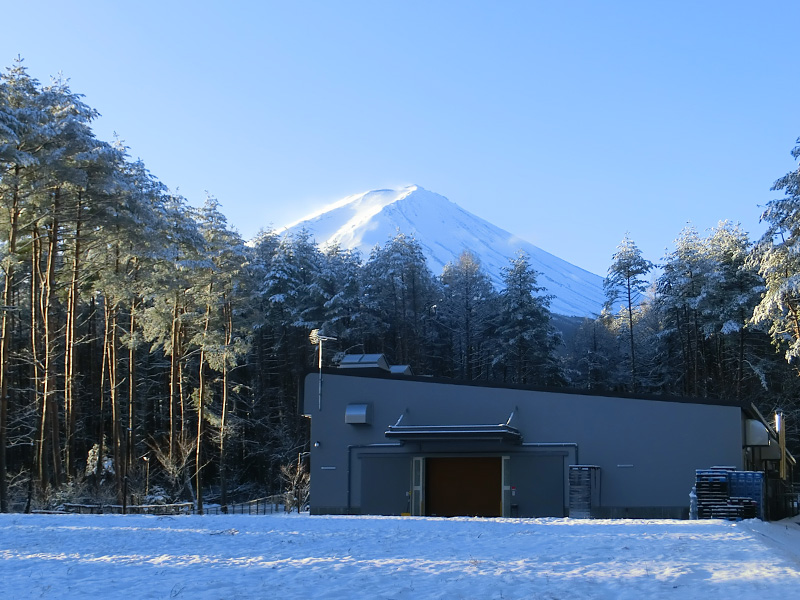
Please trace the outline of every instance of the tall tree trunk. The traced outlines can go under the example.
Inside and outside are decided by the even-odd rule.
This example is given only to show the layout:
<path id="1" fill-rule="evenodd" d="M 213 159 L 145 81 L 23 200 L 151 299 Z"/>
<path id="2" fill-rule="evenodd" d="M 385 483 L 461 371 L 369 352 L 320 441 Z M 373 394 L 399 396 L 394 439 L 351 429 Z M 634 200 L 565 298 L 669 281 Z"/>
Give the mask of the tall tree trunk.
<path id="1" fill-rule="evenodd" d="M 220 485 L 221 501 L 224 511 L 227 512 L 227 482 L 226 469 L 227 467 L 225 442 L 228 398 L 228 354 L 231 350 L 232 334 L 233 323 L 232 322 L 232 308 L 229 300 L 225 302 L 223 309 L 225 317 L 225 335 L 224 339 L 225 349 L 225 354 L 222 367 L 222 401 L 220 427 L 220 437 L 219 446 L 220 462 L 219 466 L 220 472 Z"/>
<path id="2" fill-rule="evenodd" d="M 106 359 L 109 395 L 109 400 L 112 416 L 111 421 L 112 443 L 115 483 L 117 493 L 121 500 L 122 486 L 122 443 L 120 429 L 122 416 L 120 412 L 119 395 L 117 346 L 117 328 L 118 310 L 115 304 L 111 305 L 110 301 L 106 298 L 105 309 L 106 330 L 104 355 Z"/>
<path id="3" fill-rule="evenodd" d="M 198 397 L 197 420 L 197 435 L 196 440 L 195 471 L 197 502 L 197 509 L 199 514 L 203 514 L 203 509 L 202 462 L 202 447 L 205 400 L 206 393 L 205 388 L 205 356 L 206 340 L 210 323 L 211 305 L 209 301 L 206 308 L 205 320 L 200 352 L 199 365 L 199 382 Z M 209 285 L 209 296 L 212 290 L 212 285 Z"/>
<path id="4" fill-rule="evenodd" d="M 52 480 L 55 485 L 60 485 L 63 479 L 62 475 L 59 434 L 58 406 L 56 395 L 56 377 L 57 373 L 56 360 L 57 351 L 56 342 L 56 317 L 54 307 L 56 280 L 56 263 L 58 255 L 59 233 L 59 218 L 61 194 L 59 188 L 54 192 L 52 208 L 52 218 L 48 232 L 47 262 L 43 290 L 44 307 L 43 312 L 44 350 L 43 396 L 44 412 L 43 434 L 49 438 L 49 448 L 52 459 Z"/>
<path id="5" fill-rule="evenodd" d="M 4 283 L 1 302 L 2 306 L 0 318 L 0 513 L 8 513 L 7 464 L 7 430 L 9 403 L 8 399 L 10 359 L 11 323 L 12 298 L 14 282 L 14 264 L 16 252 L 17 232 L 19 216 L 19 191 L 16 184 L 12 193 L 12 200 L 9 218 L 7 245 L 7 259 L 4 265 Z M 14 181 L 19 177 L 20 165 L 15 166 Z"/>
<path id="6" fill-rule="evenodd" d="M 178 422 L 179 428 L 178 433 L 178 437 L 181 443 L 185 443 L 188 438 L 187 426 L 188 422 L 185 401 L 187 397 L 185 386 L 186 382 L 184 376 L 184 361 L 182 356 L 186 334 L 185 329 L 181 324 L 178 333 L 178 339 L 179 357 L 177 363 L 178 411 L 179 409 L 179 418 Z"/>
<path id="7" fill-rule="evenodd" d="M 108 376 L 107 367 L 108 363 L 107 356 L 108 345 L 107 341 L 109 334 L 108 309 L 107 307 L 108 299 L 103 297 L 103 341 L 99 392 L 98 437 L 98 452 L 95 473 L 96 471 L 96 482 L 98 489 L 102 482 L 104 467 L 105 439 L 105 421 L 104 414 L 105 410 L 106 388 L 106 380 Z"/>
<path id="8" fill-rule="evenodd" d="M 77 348 L 76 333 L 78 289 L 78 280 L 80 267 L 82 194 L 79 191 L 76 208 L 75 237 L 73 248 L 74 253 L 72 263 L 71 281 L 68 291 L 65 333 L 65 361 L 64 370 L 65 374 L 64 407 L 65 453 L 64 459 L 65 470 L 68 475 L 74 475 L 76 410 L 76 388 L 77 384 L 76 369 L 76 352 Z"/>
<path id="9" fill-rule="evenodd" d="M 736 373 L 736 387 L 735 396 L 738 402 L 741 400 L 742 390 L 742 385 L 744 376 L 743 372 L 745 349 L 744 330 L 740 328 L 738 339 L 738 357 Z"/>
<path id="10" fill-rule="evenodd" d="M 629 278 L 626 290 L 627 292 L 627 303 L 629 326 L 630 347 L 631 363 L 631 372 L 632 392 L 636 392 L 637 388 L 635 350 L 635 345 L 633 327 L 633 322 L 632 285 Z"/>
<path id="11" fill-rule="evenodd" d="M 177 450 L 176 429 L 176 413 L 179 387 L 178 389 L 179 337 L 179 311 L 178 294 L 176 291 L 173 309 L 171 329 L 171 344 L 170 367 L 169 383 L 170 387 L 169 402 L 169 451 L 168 456 L 171 464 L 172 463 Z"/>
<path id="12" fill-rule="evenodd" d="M 42 351 L 40 337 L 44 337 L 40 331 L 43 312 L 43 288 L 42 284 L 44 277 L 41 267 L 42 257 L 42 244 L 41 235 L 38 225 L 34 225 L 32 233 L 31 298 L 31 325 L 30 329 L 31 341 L 31 354 L 33 379 L 32 384 L 33 404 L 37 409 L 39 423 L 37 429 L 33 460 L 33 466 L 36 478 L 42 491 L 47 487 L 47 457 L 45 451 L 47 439 L 45 434 L 46 424 L 46 403 L 42 392 L 43 372 Z"/>
<path id="13" fill-rule="evenodd" d="M 136 417 L 136 359 L 135 355 L 136 349 L 135 336 L 137 300 L 135 296 L 131 302 L 129 328 L 128 378 L 128 428 L 126 460 L 126 478 L 134 464 L 135 451 L 136 445 L 136 433 L 135 429 Z"/>
<path id="14" fill-rule="evenodd" d="M 43 338 L 41 346 L 43 357 L 43 363 L 35 357 L 36 366 L 41 369 L 41 394 L 39 431 L 37 437 L 37 461 L 40 485 L 43 490 L 52 482 L 57 485 L 61 482 L 61 466 L 58 417 L 58 407 L 56 403 L 56 335 L 55 316 L 53 307 L 54 297 L 59 228 L 58 215 L 60 208 L 60 190 L 55 189 L 51 210 L 51 220 L 47 230 L 47 254 L 45 271 L 41 271 L 41 259 L 42 247 L 41 238 L 37 228 L 34 257 L 36 264 L 36 275 L 31 279 L 39 279 L 38 291 L 39 295 L 38 309 Z M 34 329 L 36 320 L 34 316 Z"/>

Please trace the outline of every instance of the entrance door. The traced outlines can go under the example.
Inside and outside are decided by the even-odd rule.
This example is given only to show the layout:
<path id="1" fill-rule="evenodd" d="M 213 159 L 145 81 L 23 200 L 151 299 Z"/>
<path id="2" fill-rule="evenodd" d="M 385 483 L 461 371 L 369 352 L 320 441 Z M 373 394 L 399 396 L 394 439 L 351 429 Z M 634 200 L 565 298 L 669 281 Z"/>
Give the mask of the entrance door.
<path id="1" fill-rule="evenodd" d="M 425 514 L 429 516 L 466 516 L 499 517 L 503 515 L 503 506 L 502 457 L 427 457 L 425 461 Z"/>

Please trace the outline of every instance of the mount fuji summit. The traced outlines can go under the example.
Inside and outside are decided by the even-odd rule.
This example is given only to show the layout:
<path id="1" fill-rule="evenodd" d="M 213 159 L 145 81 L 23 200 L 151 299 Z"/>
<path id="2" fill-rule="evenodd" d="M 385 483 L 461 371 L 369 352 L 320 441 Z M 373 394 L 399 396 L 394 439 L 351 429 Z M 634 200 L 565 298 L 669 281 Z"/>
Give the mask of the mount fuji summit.
<path id="1" fill-rule="evenodd" d="M 552 297 L 551 312 L 566 316 L 588 317 L 599 314 L 605 299 L 602 278 L 563 260 L 463 209 L 445 197 L 417 186 L 409 186 L 398 190 L 387 189 L 370 191 L 346 197 L 309 216 L 278 230 L 278 234 L 291 234 L 306 229 L 321 247 L 336 242 L 343 248 L 359 250 L 365 260 L 376 245 L 382 246 L 399 231 L 415 238 L 420 245 L 430 268 L 437 275 L 447 263 L 456 263 L 463 250 L 468 250 L 478 257 L 482 266 L 498 290 L 503 288 L 502 270 L 520 249 L 529 255 L 530 265 L 538 272 L 537 283 Z"/>

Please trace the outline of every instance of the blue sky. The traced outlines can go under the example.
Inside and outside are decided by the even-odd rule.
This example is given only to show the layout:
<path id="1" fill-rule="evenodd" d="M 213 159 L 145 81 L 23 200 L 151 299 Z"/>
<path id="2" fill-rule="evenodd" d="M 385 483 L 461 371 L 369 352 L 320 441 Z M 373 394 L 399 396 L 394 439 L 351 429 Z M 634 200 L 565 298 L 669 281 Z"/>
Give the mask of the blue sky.
<path id="1" fill-rule="evenodd" d="M 688 221 L 702 232 L 723 219 L 739 222 L 755 238 L 764 230 L 758 220 L 774 180 L 797 166 L 789 153 L 800 133 L 800 88 L 796 52 L 800 2 L 760 3 L 732 1 L 531 2 L 409 1 L 273 2 L 87 1 L 63 2 L 29 0 L 4 5 L 0 55 L 4 68 L 21 54 L 30 73 L 44 83 L 60 71 L 102 116 L 94 125 L 98 137 L 110 141 L 115 131 L 159 180 L 199 205 L 207 191 L 219 199 L 230 222 L 247 239 L 263 227 L 283 225 L 347 194 L 414 183 L 446 196 L 468 210 L 574 264 L 604 276 L 618 243 L 627 231 L 649 259 L 658 262 Z"/>

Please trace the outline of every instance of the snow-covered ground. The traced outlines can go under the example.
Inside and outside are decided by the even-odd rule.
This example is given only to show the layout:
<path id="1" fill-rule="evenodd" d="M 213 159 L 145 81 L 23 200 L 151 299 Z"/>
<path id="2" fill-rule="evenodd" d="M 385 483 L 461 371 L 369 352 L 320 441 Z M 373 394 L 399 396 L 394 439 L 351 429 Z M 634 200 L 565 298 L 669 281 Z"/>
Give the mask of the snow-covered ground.
<path id="1" fill-rule="evenodd" d="M 6 600 L 49 598 L 217 599 L 306 598 L 352 599 L 356 598 L 601 599 L 786 599 L 800 597 L 800 527 L 798 518 L 777 523 L 712 521 L 524 519 L 445 519 L 398 517 L 321 517 L 304 515 L 176 517 L 0 514 L 0 597 Z"/>

